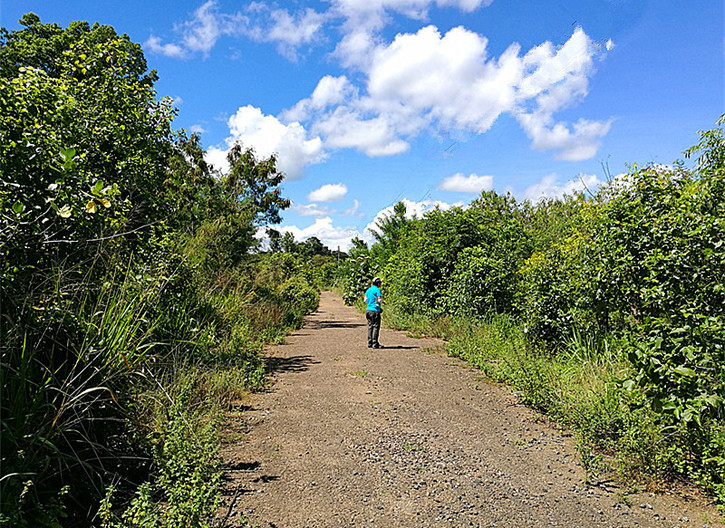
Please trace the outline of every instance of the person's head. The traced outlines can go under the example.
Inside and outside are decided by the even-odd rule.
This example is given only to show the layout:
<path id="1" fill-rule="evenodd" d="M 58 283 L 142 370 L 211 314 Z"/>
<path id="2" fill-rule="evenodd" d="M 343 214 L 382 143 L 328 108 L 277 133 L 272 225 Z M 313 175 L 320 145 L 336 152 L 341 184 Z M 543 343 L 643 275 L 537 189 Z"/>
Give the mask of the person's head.
<path id="1" fill-rule="evenodd" d="M 379 277 L 376 277 L 372 279 L 372 284 L 379 287 L 380 286 L 382 281 L 381 280 Z"/>

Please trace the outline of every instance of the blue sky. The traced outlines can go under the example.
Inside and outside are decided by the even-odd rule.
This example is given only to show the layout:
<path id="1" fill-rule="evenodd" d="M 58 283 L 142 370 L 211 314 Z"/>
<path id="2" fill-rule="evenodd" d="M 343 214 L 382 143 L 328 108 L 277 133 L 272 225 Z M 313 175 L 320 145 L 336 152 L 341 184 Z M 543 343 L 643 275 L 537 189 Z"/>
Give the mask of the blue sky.
<path id="1" fill-rule="evenodd" d="M 159 71 L 158 94 L 174 98 L 179 113 L 174 126 L 199 133 L 210 160 L 223 168 L 225 151 L 237 140 L 264 155 L 278 153 L 279 165 L 289 176 L 282 187 L 294 205 L 285 213 L 282 227 L 300 239 L 315 235 L 329 246 L 347 248 L 353 236 L 371 239 L 366 229 L 398 200 L 405 200 L 411 213 L 470 202 L 483 190 L 512 193 L 517 199 L 536 199 L 586 187 L 594 189 L 606 179 L 605 165 L 613 176 L 635 163 L 671 163 L 697 141 L 697 130 L 712 128 L 725 109 L 725 3 L 717 0 L 564 0 L 350 0 L 267 2 L 231 0 L 1 0 L 0 25 L 16 30 L 18 17 L 29 11 L 65 27 L 72 19 L 108 24 L 143 45 L 149 66 Z"/>

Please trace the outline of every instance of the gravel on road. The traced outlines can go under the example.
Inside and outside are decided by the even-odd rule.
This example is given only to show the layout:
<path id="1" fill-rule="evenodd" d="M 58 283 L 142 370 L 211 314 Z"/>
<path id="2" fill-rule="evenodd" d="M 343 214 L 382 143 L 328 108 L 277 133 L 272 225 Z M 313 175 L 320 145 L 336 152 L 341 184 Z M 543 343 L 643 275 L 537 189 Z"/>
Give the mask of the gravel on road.
<path id="1" fill-rule="evenodd" d="M 269 528 L 364 527 L 368 528 L 479 527 L 524 528 L 531 527 L 721 527 L 716 509 L 697 493 L 630 493 L 610 481 L 588 486 L 575 447 L 575 437 L 521 404 L 511 389 L 482 380 L 479 372 L 443 354 L 441 340 L 409 338 L 404 332 L 382 329 L 380 340 L 385 349 L 367 349 L 365 316 L 344 305 L 338 296 L 323 291 L 318 311 L 306 318 L 305 327 L 289 336 L 285 344 L 268 348 L 266 361 L 273 374 L 270 390 L 253 395 L 229 416 L 222 452 L 225 471 L 225 508 L 234 512 L 230 519 L 246 517 L 252 527 Z"/>

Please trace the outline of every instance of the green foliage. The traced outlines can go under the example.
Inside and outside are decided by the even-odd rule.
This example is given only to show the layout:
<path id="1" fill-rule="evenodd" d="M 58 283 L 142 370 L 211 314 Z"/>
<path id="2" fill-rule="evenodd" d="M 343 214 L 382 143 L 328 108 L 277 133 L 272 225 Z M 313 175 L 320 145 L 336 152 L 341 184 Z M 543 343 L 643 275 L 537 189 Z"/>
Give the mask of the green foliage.
<path id="1" fill-rule="evenodd" d="M 579 431 L 582 458 L 593 470 L 599 457 L 596 449 L 618 453 L 623 474 L 685 475 L 707 486 L 724 502 L 723 421 L 725 417 L 725 289 L 721 283 L 725 256 L 725 181 L 722 116 L 716 129 L 700 133 L 700 143 L 685 153 L 698 158 L 694 171 L 681 165 L 637 167 L 600 189 L 596 195 L 518 204 L 511 198 L 485 192 L 466 209 L 434 210 L 420 219 L 405 220 L 402 208 L 376 228 L 376 245 L 359 252 L 342 267 L 350 300 L 358 297 L 372 275 L 383 269 L 386 323 L 419 334 L 435 334 L 449 339 L 448 351 L 481 368 L 490 378 L 512 384 L 528 404 L 544 410 Z"/>
<path id="2" fill-rule="evenodd" d="M 608 273 L 599 275 L 598 289 L 604 292 L 608 306 L 628 312 L 635 327 L 629 356 L 639 372 L 633 381 L 646 388 L 656 411 L 674 414 L 674 419 L 697 423 L 710 418 L 723 419 L 725 408 L 725 290 L 722 285 L 722 265 L 725 260 L 725 174 L 724 168 L 694 174 L 679 168 L 672 170 L 648 167 L 630 172 L 625 185 L 612 190 L 611 199 L 604 205 L 599 227 L 595 234 L 601 265 Z"/>
<path id="3" fill-rule="evenodd" d="M 114 512 L 113 503 L 116 492 L 115 486 L 109 486 L 98 513 L 104 528 L 156 527 L 173 526 L 210 527 L 220 503 L 220 478 L 218 452 L 219 439 L 213 423 L 204 423 L 190 413 L 179 409 L 172 409 L 172 418 L 162 426 L 156 437 L 154 461 L 158 468 L 158 476 L 153 482 L 147 481 L 139 486 L 128 507 L 119 516 Z"/>
<path id="4" fill-rule="evenodd" d="M 409 230 L 413 222 L 406 217 L 407 210 L 404 202 L 398 202 L 394 205 L 392 214 L 382 217 L 376 224 L 376 229 L 370 230 L 376 242 L 373 247 L 372 258 L 377 261 L 387 261 L 397 249 L 399 243 Z"/>
<path id="5" fill-rule="evenodd" d="M 591 280 L 586 274 L 585 259 L 585 251 L 586 237 L 578 231 L 571 234 L 560 242 L 554 243 L 546 249 L 535 253 L 519 269 L 520 283 L 517 301 L 521 306 L 528 333 L 534 340 L 554 345 L 568 338 L 576 331 L 596 332 L 597 328 L 593 320 L 590 303 Z"/>
<path id="6" fill-rule="evenodd" d="M 521 213 L 512 197 L 485 192 L 466 209 L 454 208 L 447 211 L 435 210 L 426 214 L 424 218 L 409 223 L 396 251 L 383 271 L 387 289 L 386 297 L 391 304 L 400 304 L 404 311 L 429 315 L 445 313 L 462 313 L 481 315 L 497 309 L 503 312 L 511 311 L 515 284 L 511 281 L 520 263 L 530 252 L 529 243 L 523 226 Z"/>
<path id="7" fill-rule="evenodd" d="M 230 175 L 216 175 L 205 162 L 198 138 L 171 131 L 172 109 L 167 101 L 158 102 L 154 90 L 155 72 L 147 72 L 141 47 L 108 27 L 77 22 L 64 29 L 27 14 L 23 19 L 25 29 L 0 35 L 0 366 L 3 477 L 0 481 L 0 522 L 14 526 L 89 526 L 100 502 L 105 526 L 209 526 L 218 504 L 217 415 L 245 390 L 264 387 L 266 375 L 260 352 L 264 343 L 283 340 L 286 330 L 299 324 L 303 315 L 316 307 L 315 271 L 304 272 L 303 256 L 278 268 L 272 255 L 252 255 L 257 227 L 279 219 L 279 212 L 289 205 L 277 188 L 283 177 L 272 158 L 260 161 L 250 150 L 232 149 Z"/>
<path id="8" fill-rule="evenodd" d="M 342 286 L 343 292 L 342 296 L 345 304 L 352 305 L 358 302 L 362 302 L 363 294 L 370 285 L 375 272 L 378 268 L 372 260 L 368 247 L 361 239 L 353 239 L 352 246 L 347 259 L 342 262 L 343 269 L 341 273 L 344 278 Z"/>
<path id="9" fill-rule="evenodd" d="M 472 315 L 485 314 L 491 311 L 499 313 L 511 311 L 513 302 L 513 292 L 511 286 L 514 282 L 515 266 L 507 266 L 505 259 L 491 255 L 489 249 L 481 246 L 477 246 L 470 248 L 465 248 L 460 253 L 451 277 L 446 286 L 440 302 L 442 310 L 446 313 L 457 315 Z"/>
<path id="10" fill-rule="evenodd" d="M 255 225 L 280 223 L 280 212 L 291 205 L 290 200 L 282 198 L 278 187 L 285 176 L 276 169 L 276 159 L 274 155 L 266 160 L 258 160 L 255 155 L 253 149 L 243 150 L 240 144 L 236 144 L 229 152 L 227 157 L 231 170 L 224 180 L 223 185 L 229 196 L 236 197 L 240 208 L 250 214 Z"/>

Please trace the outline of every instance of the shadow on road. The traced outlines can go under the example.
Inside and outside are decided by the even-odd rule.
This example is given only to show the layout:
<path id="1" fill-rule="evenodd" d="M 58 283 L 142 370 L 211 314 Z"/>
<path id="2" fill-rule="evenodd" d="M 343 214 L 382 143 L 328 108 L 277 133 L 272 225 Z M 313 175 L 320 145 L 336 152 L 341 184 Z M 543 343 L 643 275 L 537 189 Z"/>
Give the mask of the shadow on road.
<path id="1" fill-rule="evenodd" d="M 259 462 L 255 461 L 253 462 L 242 462 L 235 464 L 230 464 L 226 465 L 225 469 L 229 471 L 253 471 L 259 468 L 260 464 Z"/>
<path id="2" fill-rule="evenodd" d="M 339 328 L 344 329 L 361 328 L 366 326 L 366 323 L 346 322 L 329 321 L 317 322 L 314 321 L 307 324 L 308 328 L 312 329 L 316 329 Z"/>
<path id="3" fill-rule="evenodd" d="M 299 372 L 306 371 L 310 365 L 321 363 L 318 361 L 313 361 L 313 357 L 308 355 L 302 356 L 294 356 L 286 358 L 278 357 L 265 357 L 265 366 L 269 372 Z"/>

